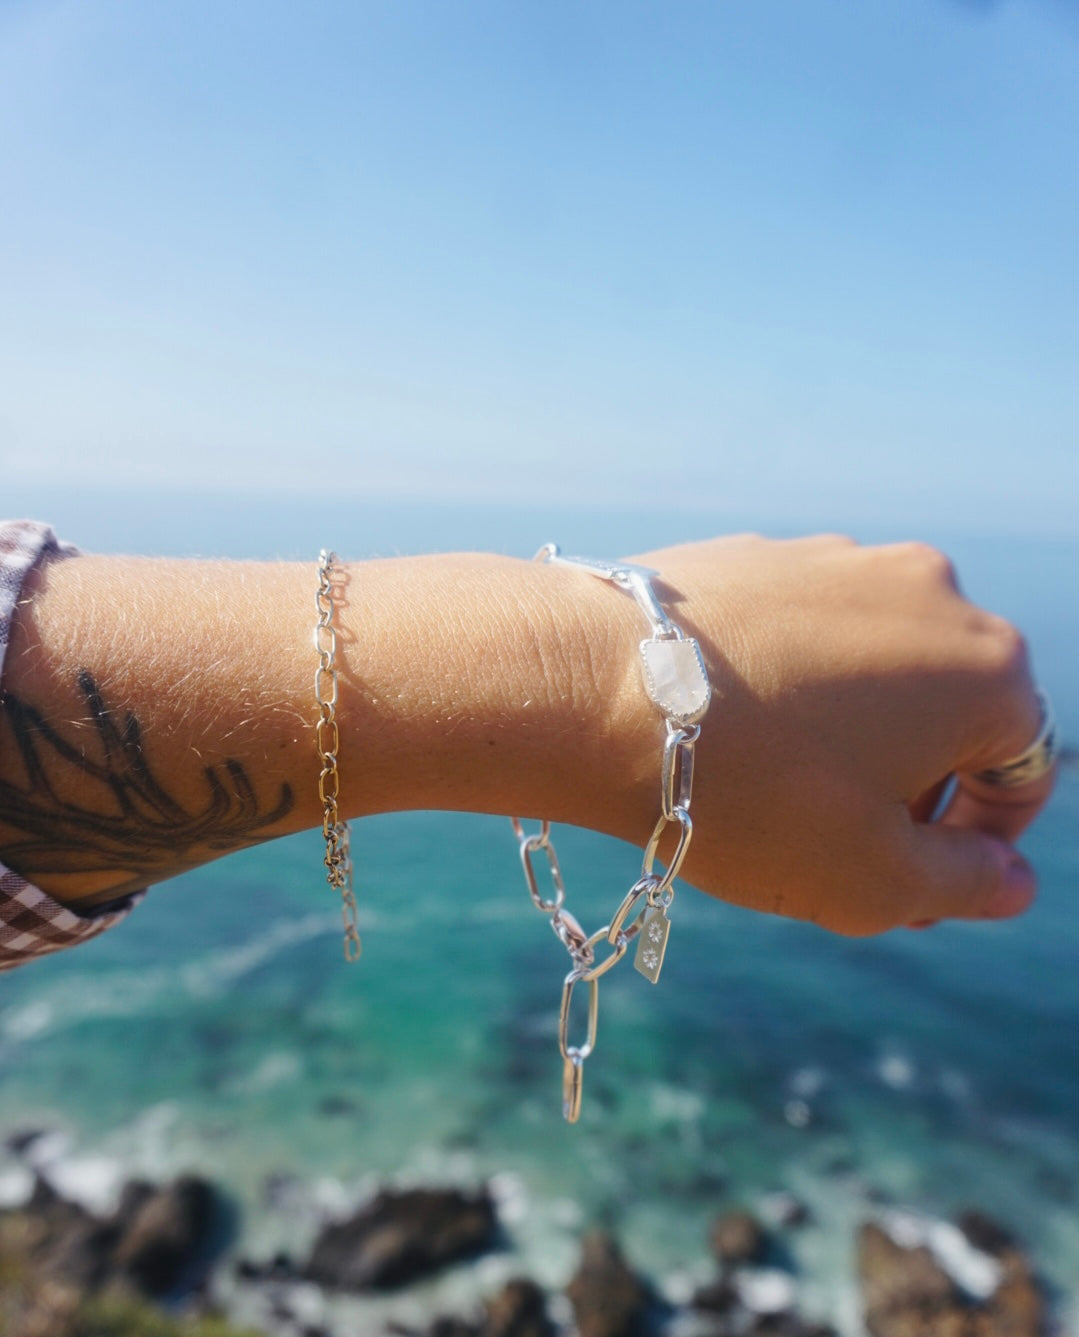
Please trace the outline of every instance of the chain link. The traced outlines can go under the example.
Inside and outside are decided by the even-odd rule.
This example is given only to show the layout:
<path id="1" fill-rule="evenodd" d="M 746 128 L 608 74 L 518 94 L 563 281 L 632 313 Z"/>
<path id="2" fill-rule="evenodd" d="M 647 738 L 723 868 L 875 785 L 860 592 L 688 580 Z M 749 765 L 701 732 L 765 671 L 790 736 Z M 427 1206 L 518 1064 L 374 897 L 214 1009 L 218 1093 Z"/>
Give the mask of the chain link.
<path id="1" fill-rule="evenodd" d="M 343 928 L 343 948 L 346 962 L 359 960 L 362 948 L 358 927 L 358 911 L 354 892 L 349 823 L 341 820 L 338 807 L 340 780 L 338 765 L 339 731 L 336 715 L 338 680 L 336 661 L 337 635 L 334 619 L 336 603 L 334 585 L 340 570 L 336 554 L 323 549 L 319 553 L 316 603 L 318 618 L 314 632 L 314 643 L 319 656 L 319 665 L 315 672 L 315 695 L 319 710 L 315 742 L 322 763 L 318 783 L 318 791 L 323 810 L 322 830 L 326 848 L 324 860 L 327 882 L 341 897 Z"/>
<path id="2" fill-rule="evenodd" d="M 700 735 L 699 723 L 710 703 L 711 689 L 697 643 L 670 620 L 650 583 L 657 573 L 646 568 L 561 555 L 557 545 L 550 542 L 536 554 L 536 560 L 574 567 L 611 583 L 632 596 L 650 623 L 652 636 L 640 645 L 645 690 L 664 718 L 666 731 L 661 762 L 659 818 L 643 853 L 640 876 L 626 894 L 611 922 L 590 935 L 564 906 L 566 891 L 548 820 L 542 820 L 539 832 L 527 832 L 519 818 L 511 818 L 529 895 L 536 909 L 550 916 L 550 925 L 570 956 L 571 968 L 563 983 L 559 1023 L 559 1047 L 563 1062 L 563 1115 L 570 1124 L 578 1120 L 581 1105 L 584 1062 L 594 1050 L 598 1027 L 598 979 L 621 961 L 633 939 L 638 939 L 635 968 L 654 984 L 658 981 L 670 928 L 667 912 L 674 899 L 674 883 L 692 840 L 693 824 L 690 816 L 694 771 L 694 747 Z M 568 1035 L 571 1000 L 576 983 L 589 985 L 587 1037 L 583 1044 L 570 1045 Z M 669 825 L 677 826 L 677 842 L 664 871 L 656 871 L 657 850 Z M 554 896 L 542 896 L 532 858 L 542 850 L 547 861 Z M 605 943 L 611 950 L 597 961 L 596 951 Z"/>

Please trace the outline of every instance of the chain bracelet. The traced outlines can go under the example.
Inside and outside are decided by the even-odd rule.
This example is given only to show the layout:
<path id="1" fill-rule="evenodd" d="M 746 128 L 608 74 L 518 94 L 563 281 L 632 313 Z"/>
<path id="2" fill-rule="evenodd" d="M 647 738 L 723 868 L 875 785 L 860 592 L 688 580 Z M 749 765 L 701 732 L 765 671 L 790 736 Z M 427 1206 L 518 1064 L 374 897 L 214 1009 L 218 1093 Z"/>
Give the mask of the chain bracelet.
<path id="1" fill-rule="evenodd" d="M 358 929 L 357 906 L 354 893 L 349 824 L 340 819 L 338 804 L 340 781 L 338 766 L 339 731 L 336 716 L 338 681 L 336 662 L 337 638 L 335 623 L 335 603 L 334 580 L 340 570 L 336 554 L 323 549 L 319 553 L 316 604 L 318 616 L 314 632 L 314 643 L 320 659 L 315 674 L 315 693 L 319 714 L 316 730 L 316 746 L 322 763 L 318 784 L 319 797 L 323 806 L 322 830 L 326 849 L 324 861 L 327 881 L 332 889 L 341 893 L 344 955 L 348 962 L 359 960 L 362 948 Z"/>
<path id="2" fill-rule="evenodd" d="M 535 908 L 550 917 L 550 925 L 570 956 L 571 968 L 564 980 L 559 1018 L 559 1047 L 563 1062 L 563 1115 L 570 1124 L 577 1121 L 581 1107 L 584 1062 L 594 1050 L 597 1032 L 599 979 L 621 961 L 636 938 L 635 969 L 652 983 L 658 982 L 670 934 L 669 910 L 674 898 L 674 884 L 692 839 L 691 807 L 695 745 L 711 698 L 711 688 L 698 644 L 669 619 L 651 584 L 658 573 L 635 565 L 563 556 L 555 544 L 547 544 L 536 554 L 536 560 L 573 567 L 610 582 L 632 596 L 650 623 L 651 635 L 639 643 L 644 690 L 665 720 L 665 732 L 660 771 L 659 817 L 644 850 L 639 877 L 629 889 L 609 923 L 590 935 L 564 906 L 565 885 L 547 820 L 542 821 L 539 831 L 528 833 L 519 818 L 512 818 L 527 889 Z M 578 983 L 588 986 L 588 1012 L 583 1042 L 570 1043 L 570 1018 L 573 994 Z M 677 844 L 665 868 L 657 868 L 657 852 L 662 837 L 671 824 L 677 827 Z M 541 891 L 533 857 L 542 854 L 546 860 L 550 889 L 546 896 Z"/>

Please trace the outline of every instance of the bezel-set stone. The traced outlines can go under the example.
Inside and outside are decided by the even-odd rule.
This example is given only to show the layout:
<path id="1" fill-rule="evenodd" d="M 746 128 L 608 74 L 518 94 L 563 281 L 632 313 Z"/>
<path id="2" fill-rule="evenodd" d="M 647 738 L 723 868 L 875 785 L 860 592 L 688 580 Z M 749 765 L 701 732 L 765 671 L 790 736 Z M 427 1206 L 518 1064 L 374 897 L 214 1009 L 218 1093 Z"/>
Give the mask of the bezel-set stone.
<path id="1" fill-rule="evenodd" d="M 707 711 L 711 697 L 710 685 L 698 644 L 694 638 L 652 638 L 639 642 L 645 690 L 653 704 L 667 717 L 681 726 L 697 723 Z"/>

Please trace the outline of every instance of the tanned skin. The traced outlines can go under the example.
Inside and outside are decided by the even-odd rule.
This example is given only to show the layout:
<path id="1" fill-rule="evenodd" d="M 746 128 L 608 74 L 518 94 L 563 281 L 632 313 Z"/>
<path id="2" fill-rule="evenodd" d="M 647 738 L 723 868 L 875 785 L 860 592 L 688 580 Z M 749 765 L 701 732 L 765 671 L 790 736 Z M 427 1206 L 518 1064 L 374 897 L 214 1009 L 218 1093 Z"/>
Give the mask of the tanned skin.
<path id="1" fill-rule="evenodd" d="M 945 917 L 1006 917 L 1026 909 L 1035 893 L 1035 875 L 1012 845 L 1047 800 L 1052 776 L 1019 790 L 994 790 L 971 777 L 1022 752 L 1038 729 L 1039 711 L 1023 640 L 1012 626 L 963 599 L 946 558 L 919 543 L 868 548 L 834 536 L 780 542 L 739 536 L 634 556 L 663 574 L 660 592 L 679 624 L 700 641 L 716 694 L 698 743 L 693 808 L 695 835 L 683 875 L 709 894 L 855 935 Z M 314 690 L 315 565 L 82 556 L 48 564 L 30 577 L 13 624 L 0 701 L 0 860 L 77 909 L 97 905 L 250 844 L 320 824 Z M 581 572 L 484 554 L 467 553 L 356 563 L 339 604 L 341 811 L 347 817 L 418 807 L 514 814 L 574 822 L 644 845 L 657 818 L 662 722 L 642 691 L 636 646 L 646 630 L 631 599 Z M 941 782 L 952 771 L 961 774 L 960 790 L 943 823 L 926 824 Z"/>

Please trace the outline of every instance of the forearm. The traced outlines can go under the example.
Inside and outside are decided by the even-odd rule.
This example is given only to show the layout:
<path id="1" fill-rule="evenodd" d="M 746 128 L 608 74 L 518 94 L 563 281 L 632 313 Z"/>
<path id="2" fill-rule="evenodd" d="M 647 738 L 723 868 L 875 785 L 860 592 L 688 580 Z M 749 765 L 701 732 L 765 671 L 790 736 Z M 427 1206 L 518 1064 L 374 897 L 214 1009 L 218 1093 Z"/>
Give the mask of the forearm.
<path id="1" fill-rule="evenodd" d="M 58 898 L 88 906 L 245 846 L 321 822 L 314 737 L 314 565 L 85 557 L 48 567 L 33 577 L 15 620 L 3 684 L 5 709 L 0 727 L 0 857 Z M 443 808 L 579 819 L 586 797 L 589 824 L 642 839 L 647 828 L 658 722 L 643 709 L 632 649 L 640 630 L 616 593 L 570 574 L 493 556 L 461 554 L 354 564 L 338 607 L 341 810 L 346 817 L 407 808 Z"/>

